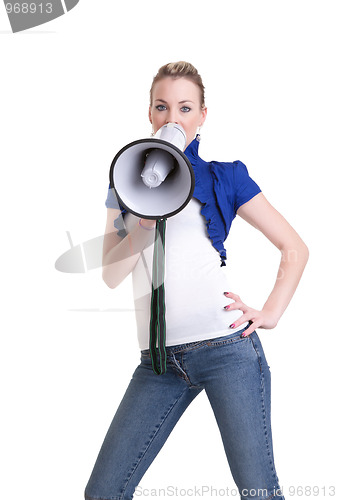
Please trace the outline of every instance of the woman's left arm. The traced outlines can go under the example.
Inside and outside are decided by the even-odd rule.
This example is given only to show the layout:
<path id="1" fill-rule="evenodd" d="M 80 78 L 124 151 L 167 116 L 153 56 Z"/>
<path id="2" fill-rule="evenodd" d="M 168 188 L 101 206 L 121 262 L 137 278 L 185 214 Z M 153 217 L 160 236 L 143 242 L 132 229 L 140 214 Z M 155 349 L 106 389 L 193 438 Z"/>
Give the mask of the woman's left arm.
<path id="1" fill-rule="evenodd" d="M 235 323 L 235 328 L 247 321 L 252 322 L 245 332 L 245 337 L 258 328 L 270 329 L 275 327 L 290 301 L 297 287 L 309 257 L 308 248 L 298 234 L 279 212 L 269 203 L 263 194 L 260 193 L 238 208 L 237 214 L 264 234 L 281 252 L 281 260 L 275 285 L 261 311 L 253 309 L 243 303 L 238 295 L 229 292 L 225 296 L 235 301 L 227 308 L 243 310 L 243 315 Z"/>

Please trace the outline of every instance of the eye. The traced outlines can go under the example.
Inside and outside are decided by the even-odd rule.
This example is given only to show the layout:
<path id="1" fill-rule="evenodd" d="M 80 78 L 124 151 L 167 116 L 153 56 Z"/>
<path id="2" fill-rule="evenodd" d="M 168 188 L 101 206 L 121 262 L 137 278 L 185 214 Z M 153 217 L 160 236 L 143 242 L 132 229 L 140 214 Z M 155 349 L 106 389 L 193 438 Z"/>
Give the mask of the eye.
<path id="1" fill-rule="evenodd" d="M 192 109 L 187 106 L 183 106 L 181 109 L 181 111 L 185 113 L 191 111 L 191 110 Z"/>
<path id="2" fill-rule="evenodd" d="M 161 104 L 162 105 L 157 105 L 156 108 L 158 111 L 164 111 L 166 108 L 166 106 L 165 106 Z"/>

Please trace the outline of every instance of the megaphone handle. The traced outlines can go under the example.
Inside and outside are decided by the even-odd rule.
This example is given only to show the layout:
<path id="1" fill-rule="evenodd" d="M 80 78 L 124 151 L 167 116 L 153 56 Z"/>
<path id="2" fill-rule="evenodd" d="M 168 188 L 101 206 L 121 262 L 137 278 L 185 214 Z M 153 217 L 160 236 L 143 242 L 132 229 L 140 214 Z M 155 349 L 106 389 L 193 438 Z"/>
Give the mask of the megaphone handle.
<path id="1" fill-rule="evenodd" d="M 156 230 L 154 246 L 153 259 L 152 287 L 151 306 L 150 331 L 150 351 L 153 371 L 158 375 L 166 373 L 166 362 L 167 358 L 165 345 L 166 341 L 165 306 L 164 274 L 165 268 L 165 241 L 166 219 L 158 219 L 156 223 Z M 158 338 L 159 362 L 158 366 L 156 343 Z M 162 247 L 162 252 L 158 252 L 161 245 Z"/>

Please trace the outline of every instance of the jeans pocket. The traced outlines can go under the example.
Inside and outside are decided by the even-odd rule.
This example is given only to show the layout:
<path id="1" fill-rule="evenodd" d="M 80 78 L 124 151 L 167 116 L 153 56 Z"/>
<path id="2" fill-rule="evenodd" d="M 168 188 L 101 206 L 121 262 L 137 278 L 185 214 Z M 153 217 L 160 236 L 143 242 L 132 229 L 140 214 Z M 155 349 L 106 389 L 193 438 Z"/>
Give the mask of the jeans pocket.
<path id="1" fill-rule="evenodd" d="M 216 338 L 207 340 L 206 343 L 209 346 L 218 346 L 228 344 L 232 344 L 238 342 L 243 342 L 249 338 L 247 337 L 243 337 L 241 336 L 242 334 L 248 327 L 243 328 L 243 329 L 231 334 Z"/>
<path id="2" fill-rule="evenodd" d="M 210 347 L 218 347 L 227 345 L 231 345 L 241 343 L 243 343 L 247 341 L 247 338 L 239 336 L 238 337 L 230 338 L 232 339 L 216 340 L 207 342 L 207 345 Z"/>

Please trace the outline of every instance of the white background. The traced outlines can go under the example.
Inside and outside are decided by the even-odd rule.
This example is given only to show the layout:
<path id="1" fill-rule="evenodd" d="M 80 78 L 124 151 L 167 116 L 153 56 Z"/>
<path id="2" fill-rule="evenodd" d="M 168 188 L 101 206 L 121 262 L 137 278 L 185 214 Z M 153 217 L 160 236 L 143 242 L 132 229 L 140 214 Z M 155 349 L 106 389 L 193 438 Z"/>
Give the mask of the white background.
<path id="1" fill-rule="evenodd" d="M 201 135 L 200 156 L 207 160 L 243 161 L 267 198 L 297 230 L 310 249 L 310 260 L 291 304 L 274 330 L 259 332 L 272 373 L 272 418 L 276 467 L 287 498 L 292 496 L 289 487 L 320 487 L 318 498 L 329 497 L 329 485 L 335 485 L 335 372 L 336 358 L 335 293 L 336 241 L 335 234 L 336 166 L 336 4 L 332 1 L 226 1 L 95 1 L 81 0 L 72 11 L 48 24 L 12 35 L 4 7 L 0 9 L 1 79 L 1 275 L 2 303 L 1 352 L 2 410 L 1 414 L 2 498 L 37 500 L 79 500 L 110 422 L 139 359 L 130 276 L 118 289 L 110 290 L 102 282 L 100 268 L 81 274 L 64 274 L 55 270 L 54 261 L 69 248 L 68 230 L 75 246 L 104 232 L 109 168 L 114 155 L 127 143 L 150 135 L 151 127 L 147 119 L 148 93 L 152 78 L 161 64 L 182 59 L 192 62 L 203 76 L 209 113 Z M 140 485 L 159 498 L 158 488 L 177 487 L 177 497 L 188 496 L 187 489 L 196 487 L 234 488 L 215 420 L 205 394 L 201 394 L 185 413 Z M 228 274 L 245 303 L 260 309 L 272 289 L 279 262 L 279 252 L 261 234 L 237 217 L 227 242 Z M 221 491 L 205 494 L 203 498 L 224 497 Z"/>

